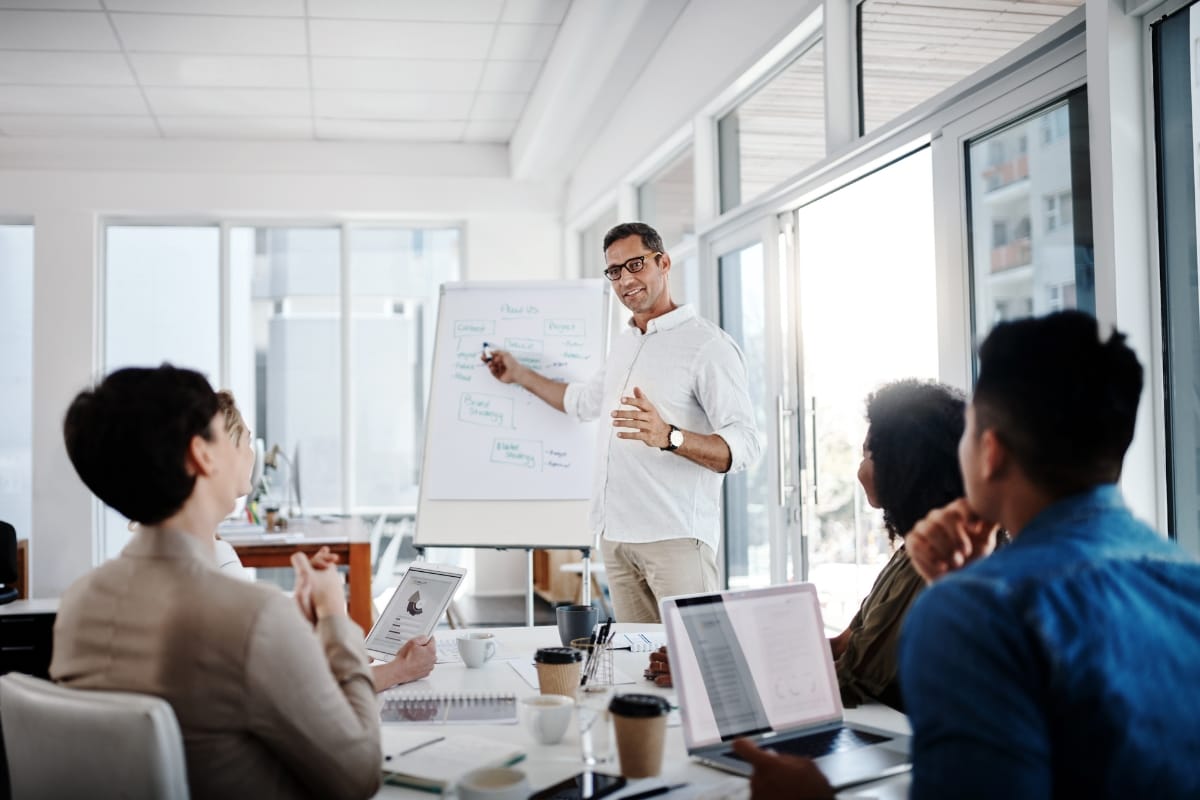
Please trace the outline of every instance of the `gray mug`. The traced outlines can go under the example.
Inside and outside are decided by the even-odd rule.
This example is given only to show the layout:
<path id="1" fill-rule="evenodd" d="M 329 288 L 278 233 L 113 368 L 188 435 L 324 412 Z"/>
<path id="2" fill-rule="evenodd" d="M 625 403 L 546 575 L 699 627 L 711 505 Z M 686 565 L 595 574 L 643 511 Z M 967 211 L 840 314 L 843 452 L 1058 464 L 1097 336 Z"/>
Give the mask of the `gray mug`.
<path id="1" fill-rule="evenodd" d="M 598 609 L 593 605 L 570 605 L 557 607 L 556 612 L 558 629 L 563 646 L 569 646 L 573 639 L 590 637 L 598 621 Z"/>

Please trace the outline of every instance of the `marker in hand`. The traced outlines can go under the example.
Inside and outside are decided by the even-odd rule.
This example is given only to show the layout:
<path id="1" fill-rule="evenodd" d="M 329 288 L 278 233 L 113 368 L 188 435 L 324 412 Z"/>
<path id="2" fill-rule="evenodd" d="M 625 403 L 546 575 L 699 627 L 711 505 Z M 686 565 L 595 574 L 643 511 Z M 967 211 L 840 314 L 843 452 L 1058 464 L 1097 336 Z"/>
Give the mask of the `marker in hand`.
<path id="1" fill-rule="evenodd" d="M 491 351 L 487 342 L 483 342 L 482 358 L 484 362 L 491 362 L 493 355 Z"/>

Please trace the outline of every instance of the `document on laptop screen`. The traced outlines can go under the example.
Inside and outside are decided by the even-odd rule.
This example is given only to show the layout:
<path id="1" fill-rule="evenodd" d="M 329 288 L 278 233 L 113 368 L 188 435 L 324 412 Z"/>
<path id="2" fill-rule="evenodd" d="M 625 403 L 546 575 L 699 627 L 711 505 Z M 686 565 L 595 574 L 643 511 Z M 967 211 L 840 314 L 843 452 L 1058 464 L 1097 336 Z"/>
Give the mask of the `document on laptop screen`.
<path id="1" fill-rule="evenodd" d="M 698 746 L 772 730 L 785 730 L 839 717 L 836 677 L 827 666 L 826 640 L 812 593 L 785 593 L 714 595 L 679 600 L 668 612 L 677 615 L 678 628 L 686 632 L 689 646 L 680 653 L 671 652 L 672 672 L 682 673 L 676 681 L 686 713 L 689 744 Z"/>

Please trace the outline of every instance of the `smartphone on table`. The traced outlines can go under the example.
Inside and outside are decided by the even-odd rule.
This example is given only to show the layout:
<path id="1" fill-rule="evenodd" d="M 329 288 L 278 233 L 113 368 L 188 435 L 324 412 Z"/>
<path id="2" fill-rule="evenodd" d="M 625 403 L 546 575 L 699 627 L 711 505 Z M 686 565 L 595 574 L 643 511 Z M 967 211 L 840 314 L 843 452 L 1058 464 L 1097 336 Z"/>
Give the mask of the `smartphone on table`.
<path id="1" fill-rule="evenodd" d="M 531 796 L 530 800 L 596 800 L 617 791 L 626 785 L 626 779 L 622 777 L 590 772 L 583 772 L 539 792 Z"/>

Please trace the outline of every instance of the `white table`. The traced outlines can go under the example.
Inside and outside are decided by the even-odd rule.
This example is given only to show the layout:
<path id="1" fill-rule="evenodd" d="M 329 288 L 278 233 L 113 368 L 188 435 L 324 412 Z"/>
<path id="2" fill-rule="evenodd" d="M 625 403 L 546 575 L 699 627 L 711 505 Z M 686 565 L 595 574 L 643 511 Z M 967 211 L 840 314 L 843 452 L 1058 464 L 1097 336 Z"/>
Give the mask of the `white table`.
<path id="1" fill-rule="evenodd" d="M 389 746 L 389 734 L 417 729 L 436 730 L 447 737 L 459 733 L 509 740 L 525 749 L 526 759 L 515 766 L 526 774 L 535 792 L 583 771 L 577 727 L 573 722 L 561 743 L 551 746 L 538 745 L 521 725 L 425 725 L 414 723 L 383 725 L 384 752 L 397 748 Z M 748 781 L 693 762 L 687 756 L 680 726 L 667 728 L 663 774 L 657 778 L 631 781 L 622 792 L 609 796 L 615 799 L 661 785 L 687 782 L 690 786 L 664 796 L 665 800 L 696 800 L 707 798 L 748 796 Z M 469 669 L 461 664 L 439 664 L 428 678 L 402 687 L 406 690 L 451 693 L 510 692 L 520 697 L 537 694 L 505 661 L 493 660 L 480 669 Z M 487 629 L 496 635 L 501 656 L 517 656 L 529 662 L 538 647 L 560 645 L 555 626 L 530 628 Z M 614 652 L 616 670 L 637 678 L 635 683 L 617 687 L 618 692 L 637 692 L 657 694 L 676 700 L 673 690 L 660 689 L 640 677 L 648 661 L 648 653 Z M 883 705 L 870 705 L 846 711 L 847 720 L 905 734 L 910 732 L 906 717 Z M 905 798 L 908 777 L 903 776 L 844 793 L 843 797 Z M 376 797 L 430 800 L 428 793 L 396 786 L 384 786 Z M 662 625 L 617 625 L 617 633 L 641 632 L 662 635 Z M 616 762 L 600 771 L 616 773 L 620 770 Z M 457 636 L 463 632 L 442 632 L 441 636 Z"/>

